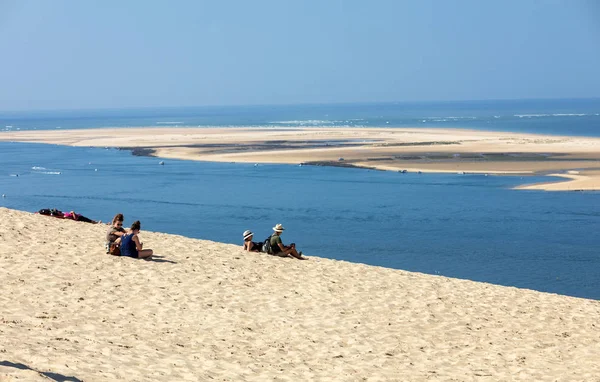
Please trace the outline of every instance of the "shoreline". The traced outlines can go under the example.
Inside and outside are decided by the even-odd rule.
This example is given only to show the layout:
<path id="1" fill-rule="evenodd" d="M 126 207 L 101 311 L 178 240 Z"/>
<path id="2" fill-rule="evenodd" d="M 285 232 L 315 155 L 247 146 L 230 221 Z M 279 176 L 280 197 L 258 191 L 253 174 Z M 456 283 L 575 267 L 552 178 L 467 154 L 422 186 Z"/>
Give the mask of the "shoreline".
<path id="1" fill-rule="evenodd" d="M 516 189 L 531 190 L 560 191 L 569 191 L 597 191 L 598 189 L 593 178 L 589 173 L 593 173 L 595 177 L 600 176 L 600 171 L 596 171 L 580 174 L 577 170 L 577 174 L 574 174 L 570 171 L 566 173 L 560 173 L 548 174 L 548 176 L 553 176 L 568 179 L 563 182 L 546 182 L 527 185 L 523 185 L 516 187 Z"/>
<path id="2" fill-rule="evenodd" d="M 315 257 L 303 262 L 255 253 L 244 253 L 240 246 L 147 231 L 140 233 L 146 246 L 160 256 L 151 262 L 105 255 L 103 244 L 106 227 L 0 208 L 0 275 L 7 293 L 0 295 L 3 310 L 0 316 L 1 346 L 0 379 L 44 380 L 47 374 L 63 379 L 105 381 L 124 380 L 361 380 L 365 379 L 394 380 L 402 375 L 411 380 L 594 380 L 600 375 L 597 316 L 600 312 L 600 301 Z"/>
<path id="3" fill-rule="evenodd" d="M 520 186 L 515 188 L 553 191 L 600 190 L 600 137 L 574 137 L 457 129 L 409 128 L 265 128 L 172 128 L 149 127 L 123 129 L 107 128 L 53 131 L 0 132 L 0 141 L 43 143 L 74 146 L 109 147 L 132 151 L 133 155 L 155 156 L 160 158 L 218 162 L 278 163 L 353 167 L 388 171 L 434 173 L 530 175 L 557 175 L 565 181 Z M 579 171 L 579 177 L 562 176 L 570 171 Z"/>

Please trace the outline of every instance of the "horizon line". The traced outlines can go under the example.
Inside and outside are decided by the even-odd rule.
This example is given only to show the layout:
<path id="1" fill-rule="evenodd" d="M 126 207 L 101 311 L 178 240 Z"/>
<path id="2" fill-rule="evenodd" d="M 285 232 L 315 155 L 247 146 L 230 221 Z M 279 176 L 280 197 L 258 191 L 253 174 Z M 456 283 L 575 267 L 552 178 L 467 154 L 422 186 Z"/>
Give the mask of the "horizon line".
<path id="1" fill-rule="evenodd" d="M 205 108 L 241 108 L 264 107 L 309 106 L 336 106 L 349 105 L 404 104 L 447 104 L 469 102 L 498 102 L 521 101 L 581 101 L 585 100 L 592 101 L 600 100 L 600 96 L 596 97 L 570 97 L 560 98 L 556 97 L 538 98 L 501 98 L 479 99 L 441 100 L 385 101 L 364 101 L 332 102 L 314 103 L 310 102 L 302 103 L 290 103 L 270 104 L 266 103 L 248 104 L 180 105 L 182 106 L 134 106 L 112 107 L 61 108 L 22 109 L 12 110 L 0 110 L 0 113 L 12 114 L 29 113 L 58 112 L 79 112 L 102 111 L 127 110 L 164 109 Z"/>

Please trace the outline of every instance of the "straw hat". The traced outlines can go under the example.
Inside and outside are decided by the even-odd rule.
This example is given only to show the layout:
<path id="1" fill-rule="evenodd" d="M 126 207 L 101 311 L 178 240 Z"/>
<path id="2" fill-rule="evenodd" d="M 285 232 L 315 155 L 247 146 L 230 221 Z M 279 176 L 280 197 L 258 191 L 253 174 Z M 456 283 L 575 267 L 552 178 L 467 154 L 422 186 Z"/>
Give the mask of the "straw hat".
<path id="1" fill-rule="evenodd" d="M 246 232 L 245 230 L 243 234 L 244 240 L 245 240 L 251 236 L 253 236 L 253 234 L 250 230 L 246 230 Z"/>
<path id="2" fill-rule="evenodd" d="M 276 232 L 281 232 L 286 229 L 280 224 L 276 224 L 276 226 L 272 229 Z"/>

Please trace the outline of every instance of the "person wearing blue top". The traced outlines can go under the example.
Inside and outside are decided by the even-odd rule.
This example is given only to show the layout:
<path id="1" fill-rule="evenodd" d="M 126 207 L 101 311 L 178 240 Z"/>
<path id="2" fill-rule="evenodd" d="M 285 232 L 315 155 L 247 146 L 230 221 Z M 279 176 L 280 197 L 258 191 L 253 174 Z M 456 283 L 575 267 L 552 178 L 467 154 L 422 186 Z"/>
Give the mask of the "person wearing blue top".
<path id="1" fill-rule="evenodd" d="M 135 221 L 132 225 L 129 233 L 122 236 L 121 239 L 121 256 L 136 258 L 147 258 L 153 256 L 153 251 L 150 249 L 143 249 L 143 244 L 139 240 L 138 235 L 141 229 L 141 225 L 140 221 Z"/>

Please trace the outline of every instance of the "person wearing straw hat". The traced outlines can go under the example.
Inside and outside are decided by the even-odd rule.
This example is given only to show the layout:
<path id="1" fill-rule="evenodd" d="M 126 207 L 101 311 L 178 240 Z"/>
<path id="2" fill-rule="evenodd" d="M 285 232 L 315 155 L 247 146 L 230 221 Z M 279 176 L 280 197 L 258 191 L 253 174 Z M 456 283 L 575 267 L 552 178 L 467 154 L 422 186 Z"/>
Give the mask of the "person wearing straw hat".
<path id="1" fill-rule="evenodd" d="M 302 257 L 302 252 L 297 252 L 294 242 L 288 246 L 285 246 L 282 242 L 280 235 L 285 229 L 281 224 L 277 224 L 273 228 L 274 232 L 270 238 L 270 244 L 274 255 L 285 257 L 290 256 L 300 260 L 306 260 L 306 258 Z"/>
<path id="2" fill-rule="evenodd" d="M 261 242 L 253 242 L 252 240 L 253 236 L 253 232 L 249 230 L 247 230 L 243 232 L 243 234 L 244 242 L 243 247 L 245 251 L 252 252 L 261 252 L 262 250 L 263 243 Z"/>

